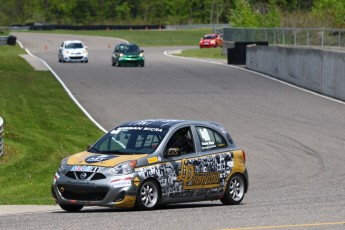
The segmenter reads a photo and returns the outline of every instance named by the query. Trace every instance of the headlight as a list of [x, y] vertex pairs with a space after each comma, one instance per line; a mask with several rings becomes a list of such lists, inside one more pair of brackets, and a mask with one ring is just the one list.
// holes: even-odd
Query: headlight
[[133, 173], [137, 162], [134, 160], [132, 161], [128, 161], [120, 164], [116, 166], [109, 170], [109, 174], [116, 175], [121, 175]]
[[140, 53], [140, 57], [144, 57], [144, 54], [142, 53]]
[[67, 157], [65, 158], [61, 161], [60, 167], [58, 168], [58, 172], [61, 172], [65, 170], [65, 168], [68, 158]]

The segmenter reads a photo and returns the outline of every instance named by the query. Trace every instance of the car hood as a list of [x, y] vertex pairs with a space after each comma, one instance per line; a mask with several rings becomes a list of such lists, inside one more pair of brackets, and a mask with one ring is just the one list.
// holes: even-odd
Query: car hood
[[73, 53], [81, 53], [85, 51], [87, 51], [83, 48], [80, 48], [76, 49], [64, 49], [67, 51]]
[[72, 165], [89, 165], [105, 167], [112, 167], [116, 165], [127, 161], [133, 160], [137, 160], [145, 157], [149, 154], [132, 155], [128, 155], [106, 154], [100, 154], [92, 153], [85, 151], [69, 156], [69, 157], [67, 161], [67, 164]]

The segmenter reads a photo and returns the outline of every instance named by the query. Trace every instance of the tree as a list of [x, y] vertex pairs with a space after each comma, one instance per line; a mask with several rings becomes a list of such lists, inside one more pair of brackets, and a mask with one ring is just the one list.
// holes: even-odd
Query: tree
[[230, 13], [229, 20], [230, 25], [236, 27], [257, 27], [258, 25], [257, 17], [255, 13], [253, 12], [249, 3], [247, 0], [234, 0], [234, 4], [233, 8]]
[[336, 27], [341, 28], [345, 26], [345, 4], [344, 0], [314, 0], [314, 5], [312, 11], [315, 16], [321, 18], [323, 22], [323, 27], [334, 27], [332, 28]]

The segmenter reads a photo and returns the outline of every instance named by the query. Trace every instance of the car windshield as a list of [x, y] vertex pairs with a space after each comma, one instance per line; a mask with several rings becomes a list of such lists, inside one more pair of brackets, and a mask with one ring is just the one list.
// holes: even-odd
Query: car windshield
[[66, 43], [66, 48], [69, 49], [78, 49], [83, 48], [83, 47], [82, 43], [68, 43], [67, 45]]
[[126, 53], [124, 54], [129, 53], [140, 53], [140, 48], [138, 46], [134, 45], [125, 45], [120, 47], [121, 52]]
[[155, 150], [159, 145], [166, 134], [168, 130], [166, 129], [152, 127], [136, 126], [135, 127], [129, 126], [131, 127], [118, 127], [109, 132], [93, 145], [88, 151], [96, 153], [131, 154], [149, 154], [155, 151]]
[[214, 39], [216, 37], [213, 35], [206, 35], [205, 34], [204, 39]]

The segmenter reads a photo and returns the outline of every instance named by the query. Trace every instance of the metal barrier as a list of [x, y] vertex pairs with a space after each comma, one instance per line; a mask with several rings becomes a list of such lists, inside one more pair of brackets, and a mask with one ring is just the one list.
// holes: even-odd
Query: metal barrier
[[2, 136], [3, 130], [3, 120], [0, 116], [0, 156], [4, 155], [3, 154], [3, 140]]
[[0, 36], [0, 46], [8, 45], [7, 44], [8, 40], [8, 36]]
[[242, 41], [240, 42], [249, 41], [268, 41], [272, 45], [307, 46], [314, 46], [326, 48], [345, 48], [345, 29], [327, 29], [305, 28], [223, 28], [223, 37], [224, 41]]

